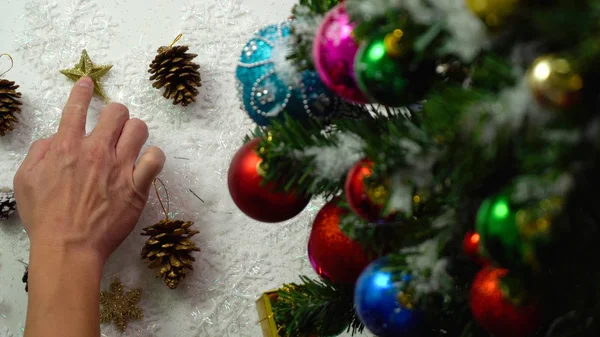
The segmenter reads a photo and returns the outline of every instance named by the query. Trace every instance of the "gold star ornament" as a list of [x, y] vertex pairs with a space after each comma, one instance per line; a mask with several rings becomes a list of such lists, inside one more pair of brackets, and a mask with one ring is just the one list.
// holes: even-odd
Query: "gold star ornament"
[[112, 65], [94, 65], [85, 48], [82, 52], [79, 63], [74, 66], [74, 68], [70, 69], [61, 70], [60, 72], [75, 82], [79, 80], [81, 77], [88, 76], [92, 78], [94, 85], [94, 92], [98, 95], [102, 97], [106, 101], [108, 101], [108, 97], [107, 97], [101, 84], [100, 79], [107, 74], [112, 67]]
[[113, 323], [123, 333], [130, 321], [143, 319], [144, 315], [143, 310], [137, 304], [141, 297], [141, 289], [128, 290], [126, 293], [124, 290], [124, 286], [118, 278], [115, 278], [110, 285], [108, 291], [104, 291], [100, 293], [101, 314], [101, 323]]

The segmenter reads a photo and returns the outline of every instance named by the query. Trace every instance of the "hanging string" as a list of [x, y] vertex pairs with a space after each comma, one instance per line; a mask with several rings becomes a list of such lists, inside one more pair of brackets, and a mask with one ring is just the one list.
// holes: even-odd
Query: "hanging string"
[[7, 53], [2, 53], [4, 54], [0, 54], [0, 58], [2, 58], [4, 56], [8, 56], [11, 62], [11, 65], [9, 69], [3, 72], [0, 76], [1, 77], [7, 73], [12, 69], [14, 65], [14, 61], [11, 55]]
[[[159, 178], [155, 178], [153, 182], [154, 187], [157, 197], [162, 208], [164, 213], [165, 213], [166, 221], [169, 221], [170, 201], [167, 189], [165, 185], [161, 179]], [[156, 181], [159, 181], [165, 191], [167, 202], [167, 206], [166, 209], [161, 198], [159, 192]]]
[[179, 41], [182, 37], [182, 34], [179, 34], [169, 46], [169, 48], [173, 47], [173, 45]]
[[205, 202], [202, 198], [191, 189], [189, 189], [190, 192], [203, 203]]

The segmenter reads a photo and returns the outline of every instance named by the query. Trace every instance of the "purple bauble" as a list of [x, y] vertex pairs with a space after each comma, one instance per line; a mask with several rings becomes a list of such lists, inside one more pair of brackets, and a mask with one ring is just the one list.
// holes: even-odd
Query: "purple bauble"
[[358, 103], [368, 103], [368, 100], [360, 90], [356, 82], [354, 75], [354, 66], [355, 56], [359, 47], [352, 36], [353, 26], [343, 3], [341, 3], [329, 11], [326, 15], [316, 35], [313, 47], [313, 56], [317, 71], [322, 81], [334, 92], [338, 95], [348, 100]]

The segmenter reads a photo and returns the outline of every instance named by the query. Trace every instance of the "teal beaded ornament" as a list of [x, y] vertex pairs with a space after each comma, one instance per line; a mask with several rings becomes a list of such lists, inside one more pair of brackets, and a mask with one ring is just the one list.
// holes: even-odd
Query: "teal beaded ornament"
[[321, 81], [317, 73], [312, 71], [304, 71], [298, 74], [291, 64], [280, 66], [276, 62], [285, 63], [285, 55], [277, 55], [277, 53], [285, 53], [288, 49], [288, 42], [291, 31], [289, 20], [278, 24], [266, 26], [255, 33], [243, 49], [236, 71], [237, 86], [243, 108], [256, 123], [261, 126], [268, 126], [273, 119], [283, 119], [285, 113], [296, 120], [305, 121], [311, 118], [326, 119], [339, 110], [340, 100], [337, 96], [333, 95]]

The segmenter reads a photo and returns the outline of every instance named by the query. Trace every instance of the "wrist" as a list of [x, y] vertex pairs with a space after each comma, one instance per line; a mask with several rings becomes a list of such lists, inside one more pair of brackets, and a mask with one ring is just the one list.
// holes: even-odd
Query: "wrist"
[[66, 273], [74, 275], [85, 273], [88, 277], [98, 278], [100, 280], [105, 261], [100, 254], [91, 249], [76, 249], [64, 246], [55, 246], [34, 244], [32, 243], [30, 251], [29, 267], [30, 273], [30, 279], [36, 275], [41, 275], [45, 278]]
[[27, 320], [25, 336], [61, 336], [66, 337], [99, 336], [99, 307], [100, 283], [104, 261], [98, 253], [90, 249], [75, 249], [63, 246], [31, 245], [28, 282], [29, 290]]

